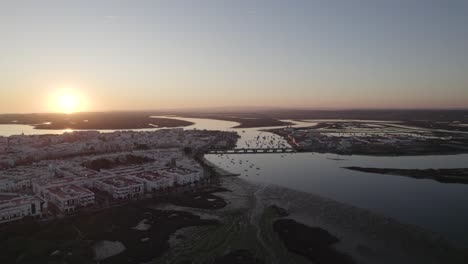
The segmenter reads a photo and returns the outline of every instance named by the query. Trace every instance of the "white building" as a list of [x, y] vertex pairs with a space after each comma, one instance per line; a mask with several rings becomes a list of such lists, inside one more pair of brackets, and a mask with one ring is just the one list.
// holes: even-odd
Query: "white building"
[[163, 175], [157, 172], [147, 171], [136, 174], [133, 177], [136, 181], [141, 182], [144, 184], [144, 190], [147, 192], [154, 192], [158, 190], [166, 189], [174, 186], [174, 177], [166, 176], [168, 175]]
[[105, 178], [112, 177], [112, 174], [104, 172], [96, 173], [90, 170], [80, 168], [79, 173], [84, 176], [78, 176], [62, 178], [46, 178], [36, 179], [32, 180], [32, 189], [34, 193], [44, 198], [44, 190], [52, 187], [56, 187], [68, 185], [76, 185], [85, 188], [93, 188], [96, 181]]
[[44, 196], [46, 200], [52, 203], [61, 211], [67, 213], [71, 213], [75, 211], [79, 207], [85, 207], [93, 205], [95, 200], [95, 194], [89, 190], [73, 184], [68, 185], [54, 187], [51, 187], [44, 190]]
[[95, 182], [95, 187], [110, 194], [113, 198], [118, 199], [132, 199], [139, 198], [144, 192], [144, 183], [136, 181], [136, 180], [120, 176], [99, 180]]
[[16, 184], [14, 180], [10, 178], [3, 177], [1, 178], [0, 179], [0, 191], [8, 192], [12, 191], [16, 188]]
[[193, 170], [177, 167], [173, 168], [168, 168], [160, 170], [158, 172], [163, 175], [167, 176], [171, 176], [175, 178], [175, 182], [179, 185], [182, 186], [194, 183], [199, 181], [203, 176], [203, 172], [199, 170]]
[[27, 216], [38, 217], [46, 215], [47, 211], [47, 202], [39, 197], [35, 196], [21, 196], [17, 194], [7, 193], [0, 193], [0, 224], [22, 219]]
[[33, 190], [34, 193], [44, 198], [46, 190], [51, 188], [53, 187], [57, 187], [71, 185], [84, 186], [89, 187], [87, 186], [92, 187], [94, 180], [93, 178], [83, 177], [67, 177], [69, 178], [65, 178], [41, 179], [33, 180], [32, 186]]
[[18, 178], [17, 179], [13, 178], [0, 177], [0, 191], [13, 192], [30, 190], [31, 186], [32, 186], [31, 181], [32, 180], [24, 177]]

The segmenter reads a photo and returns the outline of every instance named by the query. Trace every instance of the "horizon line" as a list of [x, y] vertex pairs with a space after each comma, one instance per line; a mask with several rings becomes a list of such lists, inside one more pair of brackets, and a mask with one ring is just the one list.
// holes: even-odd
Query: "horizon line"
[[272, 107], [264, 106], [252, 107], [254, 106], [246, 107], [241, 106], [235, 107], [224, 107], [220, 106], [218, 107], [184, 107], [166, 108], [154, 109], [126, 110], [122, 109], [118, 110], [98, 110], [80, 111], [71, 113], [55, 112], [8, 112], [0, 113], [0, 115], [34, 114], [58, 114], [69, 115], [91, 113], [102, 113], [145, 112], [180, 111], [182, 112], [187, 111], [215, 111], [219, 113], [237, 111], [243, 112], [244, 109], [247, 112], [254, 110], [273, 111], [277, 110], [280, 111], [468, 111], [468, 107], [437, 107], [431, 108], [427, 107], [417, 107], [413, 108], [409, 107], [393, 107], [377, 108], [373, 107], [347, 108], [325, 108], [321, 107], [317, 108], [299, 107], [294, 108], [290, 107]]

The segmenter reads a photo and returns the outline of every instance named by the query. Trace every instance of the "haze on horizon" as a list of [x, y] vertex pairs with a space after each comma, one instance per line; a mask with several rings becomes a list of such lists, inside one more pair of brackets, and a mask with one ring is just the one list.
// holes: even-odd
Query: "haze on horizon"
[[195, 107], [233, 107], [238, 106], [261, 107], [330, 108], [467, 108], [468, 101], [468, 1], [402, 0], [391, 1], [305, 0], [301, 1], [259, 0], [142, 1], [102, 0], [62, 1], [6, 0], [0, 2], [0, 113], [28, 112], [132, 110]]

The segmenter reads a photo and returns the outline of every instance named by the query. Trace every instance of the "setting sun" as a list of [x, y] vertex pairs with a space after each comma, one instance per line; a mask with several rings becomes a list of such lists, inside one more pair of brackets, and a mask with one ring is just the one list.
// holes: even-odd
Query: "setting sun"
[[76, 92], [72, 91], [66, 90], [60, 92], [55, 95], [52, 104], [55, 112], [67, 113], [68, 114], [83, 110], [82, 109], [83, 100]]
[[78, 103], [78, 100], [76, 96], [72, 94], [67, 94], [69, 93], [61, 95], [58, 99], [58, 104], [61, 110], [66, 113], [71, 113], [75, 111]]

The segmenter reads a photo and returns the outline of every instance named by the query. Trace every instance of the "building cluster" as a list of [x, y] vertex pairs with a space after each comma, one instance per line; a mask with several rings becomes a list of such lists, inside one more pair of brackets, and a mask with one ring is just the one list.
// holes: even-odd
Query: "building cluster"
[[[184, 155], [181, 150], [172, 148], [157, 150], [125, 152], [74, 158], [65, 160], [43, 161], [30, 166], [23, 166], [12, 169], [0, 171], [0, 192], [5, 192], [4, 198], [0, 203], [10, 204], [17, 197], [11, 195], [11, 199], [7, 199], [12, 192], [21, 193], [21, 199], [37, 199], [44, 202], [36, 211], [26, 212], [20, 216], [46, 215], [47, 205], [51, 205], [61, 213], [68, 214], [87, 207], [96, 208], [96, 196], [100, 195], [114, 201], [123, 201], [142, 198], [144, 194], [159, 194], [165, 191], [184, 186], [192, 186], [205, 178], [201, 165], [191, 158]], [[97, 161], [106, 164], [113, 164], [110, 168], [94, 170], [85, 167], [93, 161]], [[139, 157], [146, 162], [134, 166], [130, 161], [129, 157]], [[16, 175], [22, 176], [20, 181], [14, 181]], [[111, 163], [115, 160], [119, 160], [119, 163]], [[0, 215], [4, 211], [0, 209]]]
[[24, 218], [26, 216], [41, 217], [45, 214], [47, 206], [47, 202], [43, 199], [37, 196], [26, 195], [22, 195], [14, 193], [0, 193], [0, 224], [6, 223]]
[[141, 150], [164, 148], [183, 148], [188, 147], [194, 150], [200, 150], [214, 146], [218, 147], [234, 145], [237, 140], [238, 135], [234, 132], [218, 131], [196, 130], [184, 130], [181, 128], [165, 129], [151, 131], [117, 131], [109, 133], [102, 133], [95, 131], [76, 131], [59, 135], [18, 135], [7, 137], [0, 137], [0, 169], [4, 169], [22, 165], [29, 165], [37, 161], [55, 159], [60, 159], [67, 157], [110, 153], [122, 151]]
[[[201, 165], [187, 153], [186, 148], [193, 150], [209, 148], [217, 144], [227, 144], [237, 138], [230, 133], [213, 131], [185, 131], [178, 129], [171, 129], [152, 132], [119, 132], [102, 134], [95, 132], [77, 132], [62, 135], [32, 136], [15, 136], [0, 140], [0, 160], [3, 160], [3, 169], [0, 169], [0, 223], [5, 223], [27, 217], [43, 217], [53, 212], [59, 214], [69, 214], [87, 208], [96, 210], [113, 202], [121, 202], [160, 194], [182, 187], [189, 187], [206, 179]], [[29, 162], [23, 164], [26, 158]]]

